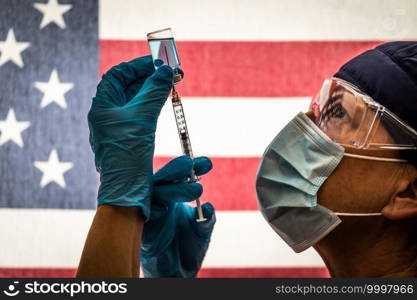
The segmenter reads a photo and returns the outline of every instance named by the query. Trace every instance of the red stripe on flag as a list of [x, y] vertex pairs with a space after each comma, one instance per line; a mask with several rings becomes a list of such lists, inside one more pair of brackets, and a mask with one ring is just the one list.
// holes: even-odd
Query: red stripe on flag
[[[201, 182], [204, 188], [204, 192], [201, 200], [204, 202], [211, 202], [217, 210], [258, 210], [255, 189], [255, 180], [260, 158], [255, 157], [243, 158], [221, 158], [215, 157], [211, 159], [213, 163], [213, 170], [202, 177]], [[154, 169], [157, 170], [173, 158], [163, 157], [156, 157], [154, 160]]]
[[[213, 278], [257, 278], [261, 277], [266, 278], [288, 277], [292, 278], [303, 277], [329, 277], [327, 269], [318, 267], [291, 267], [283, 268], [278, 267], [274, 268], [202, 268], [197, 277], [204, 278], [210, 277]], [[0, 268], [0, 278], [26, 278], [30, 277], [35, 278], [70, 278], [75, 277], [76, 269], [52, 268]]]
[[310, 277], [316, 278], [329, 277], [329, 274], [327, 268], [321, 267], [276, 267], [272, 268], [206, 268], [201, 270], [198, 274], [198, 278], [305, 278]]
[[[374, 41], [327, 41], [319, 42], [315, 41], [305, 42], [256, 42], [238, 41], [234, 42], [216, 41], [178, 41], [177, 46], [185, 76], [183, 84], [178, 85], [182, 96], [203, 97], [286, 97], [311, 96], [316, 92], [325, 77], [332, 76], [346, 61], [360, 53], [381, 43]], [[132, 58], [150, 54], [150, 52], [146, 41], [100, 40], [100, 64], [102, 73], [114, 65]]]

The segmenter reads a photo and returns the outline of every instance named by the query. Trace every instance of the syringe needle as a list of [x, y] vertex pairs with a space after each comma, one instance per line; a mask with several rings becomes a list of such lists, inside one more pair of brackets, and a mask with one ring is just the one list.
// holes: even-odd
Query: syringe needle
[[[178, 131], [181, 145], [184, 154], [189, 156], [193, 159], [193, 154], [186, 124], [184, 112], [182, 106], [181, 100], [174, 86], [173, 85], [172, 94], [172, 103]], [[208, 220], [204, 217], [203, 213], [200, 200], [198, 197], [196, 200], [197, 216], [198, 214], [197, 222], [202, 222]], [[190, 175], [192, 183], [198, 181], [198, 178], [193, 169]]]

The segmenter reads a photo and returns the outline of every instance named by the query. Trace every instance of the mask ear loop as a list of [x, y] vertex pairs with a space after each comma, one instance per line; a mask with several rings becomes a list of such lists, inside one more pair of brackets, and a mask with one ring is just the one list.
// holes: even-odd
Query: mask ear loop
[[386, 162], [399, 163], [408, 163], [409, 161], [405, 159], [393, 158], [379, 157], [371, 156], [367, 156], [349, 153], [346, 153], [345, 151], [344, 156], [358, 159], [362, 159], [369, 160]]
[[340, 216], [379, 216], [383, 214], [381, 213], [348, 213], [334, 212], [335, 215]]

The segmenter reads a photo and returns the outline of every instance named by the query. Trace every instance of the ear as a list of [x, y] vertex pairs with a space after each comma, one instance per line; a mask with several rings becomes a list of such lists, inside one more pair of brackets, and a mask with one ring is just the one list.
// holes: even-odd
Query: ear
[[382, 215], [392, 220], [398, 220], [417, 216], [417, 178], [412, 181], [408, 182], [405, 187], [405, 188], [398, 192], [392, 200], [384, 207], [382, 211]]

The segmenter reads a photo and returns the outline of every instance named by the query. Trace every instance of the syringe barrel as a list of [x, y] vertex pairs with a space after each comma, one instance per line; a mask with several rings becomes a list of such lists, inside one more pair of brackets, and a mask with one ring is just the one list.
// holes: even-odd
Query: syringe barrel
[[179, 135], [181, 143], [181, 147], [182, 147], [183, 154], [190, 156], [192, 158], [193, 158], [193, 154], [189, 137], [188, 138], [188, 133], [180, 132]]
[[181, 101], [176, 91], [174, 89], [173, 94], [172, 102], [176, 123], [178, 132], [183, 153], [184, 154], [193, 157], [193, 154], [191, 145], [184, 113]]

